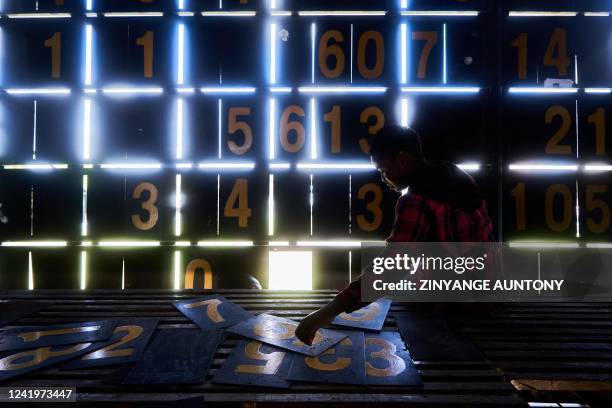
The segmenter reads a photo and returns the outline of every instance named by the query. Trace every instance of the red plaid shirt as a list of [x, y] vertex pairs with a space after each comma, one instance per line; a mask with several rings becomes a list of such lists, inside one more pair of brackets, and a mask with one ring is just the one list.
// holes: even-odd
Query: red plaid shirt
[[[488, 215], [486, 202], [482, 200], [480, 207], [473, 211], [469, 212], [442, 202], [433, 200], [421, 195], [410, 193], [398, 198], [395, 208], [395, 219], [390, 236], [385, 240], [389, 242], [494, 242], [493, 225]], [[335, 297], [343, 304], [347, 313], [361, 308], [361, 278], [350, 284]]]

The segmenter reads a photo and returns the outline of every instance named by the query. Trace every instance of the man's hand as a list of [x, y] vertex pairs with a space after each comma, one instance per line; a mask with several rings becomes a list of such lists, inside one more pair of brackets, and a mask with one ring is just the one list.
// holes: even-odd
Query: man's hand
[[295, 334], [298, 339], [304, 343], [310, 346], [315, 336], [318, 329], [331, 323], [337, 315], [343, 312], [343, 306], [336, 300], [334, 300], [319, 310], [311, 313], [301, 321], [295, 331]]

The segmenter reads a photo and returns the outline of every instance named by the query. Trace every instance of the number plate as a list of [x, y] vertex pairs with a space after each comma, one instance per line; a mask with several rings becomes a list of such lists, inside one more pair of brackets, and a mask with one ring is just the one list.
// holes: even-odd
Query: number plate
[[263, 387], [288, 388], [291, 384], [286, 380], [290, 367], [294, 354], [270, 345], [251, 340], [242, 340], [236, 347], [223, 365], [216, 373], [212, 380], [213, 383], [226, 384], [249, 385]]
[[123, 384], [186, 384], [203, 383], [216, 350], [223, 337], [223, 331], [219, 330], [205, 331], [199, 329], [171, 329], [159, 330], [155, 333], [140, 362], [135, 365], [123, 380]]
[[246, 321], [240, 323], [227, 329], [228, 331], [245, 337], [250, 338], [269, 344], [310, 356], [317, 356], [329, 348], [343, 339], [346, 335], [333, 330], [321, 329], [318, 331], [312, 346], [307, 346], [295, 337], [295, 330], [298, 324], [297, 322], [287, 319], [267, 314], [261, 314]]
[[42, 326], [22, 327], [11, 329], [1, 332], [0, 339], [0, 351], [30, 349], [40, 347], [69, 344], [89, 342], [105, 340], [111, 336], [113, 331], [117, 324], [115, 321], [91, 321], [93, 322], [73, 323], [60, 325]]
[[159, 319], [153, 318], [144, 318], [146, 319], [119, 320], [111, 338], [107, 341], [97, 345], [101, 348], [93, 352], [84, 355], [66, 364], [61, 368], [67, 370], [90, 367], [119, 364], [139, 361], [143, 352], [155, 330]]
[[241, 307], [221, 296], [217, 295], [212, 295], [203, 297], [191, 299], [185, 301], [175, 302], [174, 305], [177, 309], [191, 320], [199, 327], [204, 330], [218, 329], [227, 327], [249, 319], [253, 317], [253, 315]]
[[361, 332], [346, 331], [341, 333], [347, 336], [344, 339], [316, 357], [310, 356], [295, 355], [288, 377], [291, 381], [322, 382], [327, 383], [352, 384], [366, 384], [364, 349], [364, 334]]
[[399, 334], [395, 332], [383, 332], [379, 334], [365, 334], [366, 365], [367, 385], [393, 385], [416, 386], [423, 384], [421, 379], [409, 353], [406, 348]]
[[384, 324], [388, 312], [392, 302], [387, 299], [380, 299], [360, 309], [349, 314], [343, 313], [336, 317], [332, 322], [332, 324], [368, 330], [373, 330], [380, 331]]

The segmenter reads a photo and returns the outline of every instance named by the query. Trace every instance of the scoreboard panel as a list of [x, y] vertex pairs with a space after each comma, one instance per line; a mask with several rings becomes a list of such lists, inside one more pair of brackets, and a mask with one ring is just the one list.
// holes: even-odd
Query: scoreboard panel
[[579, 245], [610, 242], [611, 161], [607, 139], [612, 113], [612, 3], [604, 0], [489, 1], [475, 0], [385, 0], [377, 1], [265, 0], [4, 0], [0, 9], [0, 40], [3, 62], [0, 72], [0, 288], [196, 288], [249, 287], [251, 275], [267, 287], [269, 251], [312, 251], [314, 288], [340, 288], [359, 272], [360, 241], [382, 241], [390, 234], [398, 193], [388, 191], [369, 161], [367, 138], [389, 123], [413, 126], [421, 133], [426, 156], [458, 163], [476, 179], [487, 201], [499, 241], [573, 242]]

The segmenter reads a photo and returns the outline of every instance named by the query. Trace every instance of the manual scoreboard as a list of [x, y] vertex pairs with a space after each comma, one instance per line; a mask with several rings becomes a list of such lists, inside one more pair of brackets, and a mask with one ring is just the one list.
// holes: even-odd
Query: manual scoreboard
[[[215, 288], [247, 286], [246, 275], [256, 276], [268, 288], [268, 259], [270, 252], [295, 251], [312, 253], [313, 288], [341, 288], [359, 272], [360, 242], [384, 240], [391, 230], [397, 193], [388, 191], [369, 162], [368, 138], [388, 123], [412, 126], [421, 133], [428, 158], [455, 161], [474, 177], [487, 199], [498, 239], [529, 246], [552, 242], [572, 246], [612, 243], [610, 211], [612, 163], [607, 138], [612, 112], [612, 1], [571, 1], [383, 0], [379, 1], [199, 0], [4, 0], [0, 12], [0, 243], [0, 288]], [[286, 265], [286, 282], [291, 282], [293, 264]]]

